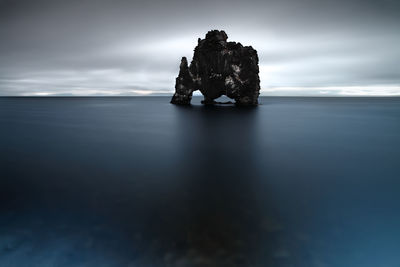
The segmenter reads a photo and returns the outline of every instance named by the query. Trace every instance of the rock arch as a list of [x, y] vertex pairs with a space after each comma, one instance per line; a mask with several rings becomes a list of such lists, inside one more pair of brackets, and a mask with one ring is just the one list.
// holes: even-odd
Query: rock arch
[[171, 100], [172, 104], [186, 105], [190, 104], [193, 92], [199, 90], [204, 96], [203, 104], [214, 104], [216, 98], [224, 95], [235, 100], [235, 105], [246, 106], [254, 106], [258, 104], [258, 99], [260, 88], [258, 58], [257, 51], [250, 46], [243, 46], [242, 44], [234, 42], [227, 42], [228, 36], [224, 31], [213, 30], [207, 33], [205, 39], [198, 39], [198, 44], [194, 50], [193, 59], [189, 67], [186, 57], [182, 57], [179, 74], [176, 79], [175, 92]]

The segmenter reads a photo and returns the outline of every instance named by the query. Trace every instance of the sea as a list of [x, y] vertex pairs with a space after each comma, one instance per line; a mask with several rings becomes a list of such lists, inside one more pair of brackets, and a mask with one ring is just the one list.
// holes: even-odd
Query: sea
[[188, 266], [357, 267], [400, 267], [400, 98], [384, 97], [261, 97], [259, 107], [241, 108], [230, 105], [202, 106], [197, 96], [192, 106], [176, 106], [169, 103], [170, 97], [1, 97], [0, 102], [0, 267], [41, 266], [125, 266], [129, 267]]

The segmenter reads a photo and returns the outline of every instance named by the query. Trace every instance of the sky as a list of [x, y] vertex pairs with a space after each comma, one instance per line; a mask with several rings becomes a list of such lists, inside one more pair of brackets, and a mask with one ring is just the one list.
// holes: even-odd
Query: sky
[[400, 0], [201, 0], [147, 0], [139, 1], [117, 0], [34, 0], [0, 0], [0, 96], [95, 95], [172, 95], [181, 57], [186, 56], [190, 62], [199, 36], [203, 39], [207, 31], [214, 29], [225, 30], [230, 40], [253, 46], [258, 52], [260, 62], [261, 95], [339, 96], [376, 95], [383, 96], [400, 95]]

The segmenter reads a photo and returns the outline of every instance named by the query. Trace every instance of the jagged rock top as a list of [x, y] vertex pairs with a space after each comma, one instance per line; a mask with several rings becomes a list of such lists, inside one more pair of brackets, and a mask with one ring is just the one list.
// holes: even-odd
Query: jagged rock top
[[198, 39], [198, 44], [194, 50], [193, 59], [189, 67], [185, 56], [182, 58], [178, 77], [176, 78], [175, 93], [170, 103], [185, 105], [190, 104], [193, 92], [199, 90], [204, 96], [203, 104], [214, 104], [216, 98], [225, 95], [235, 100], [235, 104], [245, 106], [253, 106], [258, 104], [258, 99], [260, 87], [259, 75], [258, 58], [257, 51], [250, 46], [243, 46], [239, 43], [233, 42], [227, 42], [228, 37], [225, 31], [213, 30], [207, 33], [205, 39]]

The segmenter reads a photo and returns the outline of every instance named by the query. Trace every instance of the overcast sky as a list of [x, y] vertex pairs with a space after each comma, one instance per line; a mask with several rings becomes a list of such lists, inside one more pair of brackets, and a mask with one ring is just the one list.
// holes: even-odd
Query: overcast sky
[[170, 94], [174, 91], [174, 85], [181, 57], [186, 56], [191, 60], [198, 37], [204, 38], [205, 33], [212, 29], [222, 29], [226, 31], [231, 41], [238, 41], [245, 45], [251, 45], [259, 52], [262, 95], [400, 95], [400, 0], [201, 0], [147, 0], [139, 1], [117, 0], [82, 0], [78, 1], [52, 0], [0, 0], [0, 95], [115, 95]]

